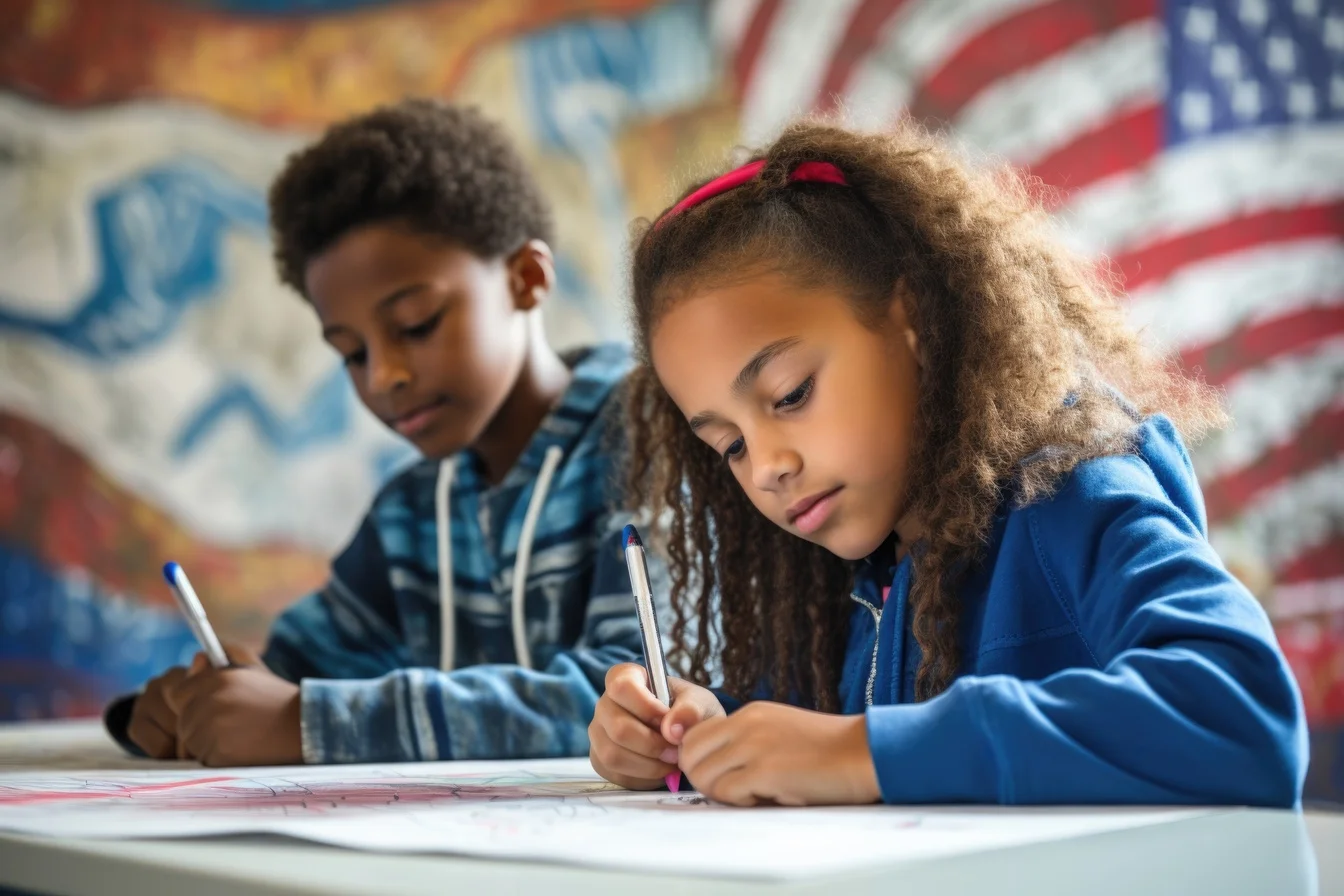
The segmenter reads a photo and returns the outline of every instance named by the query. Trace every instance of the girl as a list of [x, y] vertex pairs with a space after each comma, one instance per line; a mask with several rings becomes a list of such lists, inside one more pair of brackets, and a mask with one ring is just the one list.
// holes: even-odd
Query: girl
[[[1243, 803], [1293, 807], [1299, 800], [1307, 757], [1301, 700], [1263, 611], [1221, 564], [1206, 539], [1202, 499], [1178, 431], [1192, 437], [1221, 420], [1215, 395], [1140, 349], [1107, 282], [1052, 237], [1046, 215], [1016, 178], [972, 171], [922, 131], [864, 135], [817, 124], [797, 124], [750, 163], [698, 187], [647, 228], [635, 249], [633, 299], [641, 364], [631, 396], [634, 495], [652, 496], [654, 519], [664, 519], [678, 614], [673, 634], [690, 680], [675, 680], [671, 711], [651, 697], [639, 666], [614, 667], [590, 729], [592, 762], [606, 778], [632, 788], [652, 788], [678, 767], [709, 797], [726, 802]], [[702, 688], [713, 664], [722, 669], [722, 689]]]

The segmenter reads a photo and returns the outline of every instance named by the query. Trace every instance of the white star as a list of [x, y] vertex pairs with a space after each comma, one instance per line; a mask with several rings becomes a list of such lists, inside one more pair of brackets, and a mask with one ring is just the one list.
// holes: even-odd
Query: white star
[[1295, 66], [1295, 47], [1291, 38], [1277, 35], [1268, 37], [1266, 44], [1266, 60], [1270, 69], [1284, 76], [1293, 73]]
[[1212, 41], [1217, 35], [1217, 16], [1213, 10], [1200, 7], [1193, 7], [1186, 13], [1184, 32], [1187, 38], [1193, 41], [1204, 42]]
[[1334, 75], [1331, 80], [1330, 91], [1330, 102], [1332, 107], [1337, 110], [1344, 110], [1344, 76], [1338, 75]]
[[1211, 69], [1214, 75], [1223, 79], [1233, 79], [1239, 76], [1241, 71], [1240, 54], [1237, 47], [1231, 44], [1215, 44], [1211, 51]]
[[1207, 131], [1212, 124], [1213, 113], [1211, 97], [1206, 93], [1197, 91], [1185, 91], [1180, 98], [1179, 116], [1182, 124], [1188, 131]]
[[1239, 7], [1238, 16], [1243, 24], [1250, 28], [1262, 29], [1269, 20], [1269, 9], [1265, 0], [1242, 0]]
[[1310, 119], [1316, 112], [1316, 101], [1315, 92], [1310, 82], [1300, 81], [1295, 81], [1288, 86], [1287, 108], [1291, 117], [1299, 120]]
[[1234, 113], [1243, 120], [1255, 120], [1262, 112], [1261, 87], [1258, 82], [1252, 80], [1237, 83], [1232, 89], [1231, 104]]
[[1332, 15], [1325, 17], [1323, 25], [1323, 39], [1326, 46], [1337, 52], [1344, 52], [1344, 17]]
[[1293, 5], [1294, 10], [1301, 16], [1306, 17], [1315, 16], [1319, 11], [1319, 0], [1294, 0]]

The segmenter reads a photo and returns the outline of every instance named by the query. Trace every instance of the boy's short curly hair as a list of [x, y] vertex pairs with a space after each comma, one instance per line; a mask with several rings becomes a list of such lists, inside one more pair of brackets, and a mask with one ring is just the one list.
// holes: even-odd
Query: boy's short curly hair
[[427, 99], [411, 99], [332, 125], [319, 141], [291, 155], [269, 191], [269, 203], [275, 256], [281, 280], [303, 294], [306, 265], [354, 227], [381, 221], [403, 221], [418, 231], [447, 238], [483, 258], [497, 258], [514, 251], [529, 239], [552, 240], [551, 207], [505, 130], [475, 109]]

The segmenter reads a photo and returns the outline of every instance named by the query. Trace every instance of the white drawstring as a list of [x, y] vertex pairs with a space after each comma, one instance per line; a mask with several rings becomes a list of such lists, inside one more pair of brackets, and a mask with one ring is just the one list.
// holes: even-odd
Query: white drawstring
[[533, 543], [540, 513], [550, 487], [552, 478], [562, 459], [563, 451], [558, 445], [547, 449], [524, 519], [514, 566], [511, 609], [512, 633], [517, 663], [524, 668], [531, 669], [532, 664], [525, 626], [525, 607], [526, 581]]
[[441, 611], [440, 629], [441, 635], [440, 667], [444, 672], [453, 670], [455, 659], [455, 604], [453, 580], [451, 534], [451, 520], [449, 500], [455, 465], [455, 457], [450, 457], [440, 462], [436, 483], [435, 496], [436, 530], [437, 534], [439, 585]]

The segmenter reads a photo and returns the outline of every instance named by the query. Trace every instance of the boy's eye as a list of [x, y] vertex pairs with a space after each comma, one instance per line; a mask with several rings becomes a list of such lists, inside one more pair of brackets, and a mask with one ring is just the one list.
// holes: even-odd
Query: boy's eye
[[801, 405], [810, 396], [814, 383], [814, 377], [810, 376], [795, 389], [774, 404], [776, 409], [785, 409]]
[[745, 442], [743, 438], [739, 437], [724, 450], [723, 455], [724, 459], [730, 462], [741, 455], [745, 448]]
[[366, 350], [360, 350], [343, 356], [343, 361], [346, 367], [352, 367], [361, 365], [365, 362], [367, 355]]
[[442, 319], [443, 313], [444, 312], [440, 311], [424, 321], [418, 324], [412, 326], [404, 327], [401, 332], [406, 337], [414, 339], [424, 338], [432, 333]]

